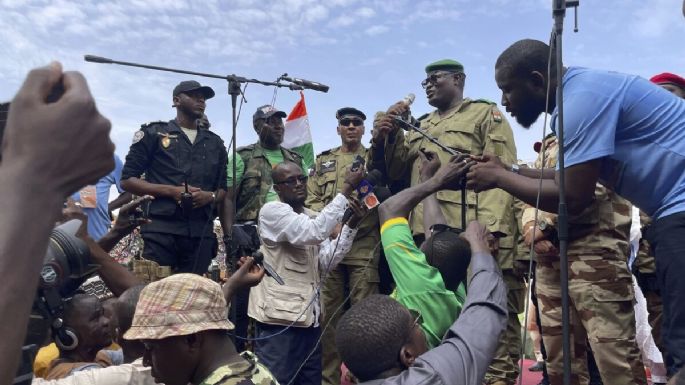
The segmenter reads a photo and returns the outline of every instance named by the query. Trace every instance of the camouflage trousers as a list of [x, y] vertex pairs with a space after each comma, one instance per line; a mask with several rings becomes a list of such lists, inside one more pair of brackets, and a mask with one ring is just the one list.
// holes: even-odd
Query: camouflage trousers
[[[595, 357], [603, 382], [612, 385], [646, 384], [645, 371], [636, 342], [636, 333], [632, 279], [625, 263], [618, 258], [609, 258], [605, 255], [601, 257], [593, 256], [569, 256], [569, 292], [571, 371], [571, 384], [588, 384], [587, 351], [588, 340]], [[558, 256], [546, 257], [539, 257], [536, 272], [536, 288], [541, 317], [543, 340], [547, 353], [547, 369], [551, 384], [562, 384], [563, 378], [561, 303], [559, 260]]]
[[[341, 376], [341, 361], [335, 345], [335, 330], [338, 321], [343, 314], [347, 306], [353, 305], [370, 295], [378, 293], [379, 276], [377, 267], [372, 264], [362, 266], [339, 264], [336, 268], [330, 271], [326, 278], [322, 291], [322, 296], [324, 307], [324, 316], [322, 324], [322, 346], [322, 385], [339, 385]], [[349, 305], [343, 302], [349, 293], [350, 294]], [[340, 306], [340, 310], [336, 311]]]
[[524, 304], [526, 292], [524, 283], [522, 278], [515, 275], [512, 269], [502, 270], [504, 282], [506, 283], [508, 289], [507, 300], [508, 320], [506, 330], [501, 334], [499, 343], [484, 379], [484, 384], [501, 384], [514, 385], [518, 379], [522, 340], [521, 337], [521, 324], [518, 315], [524, 311]]

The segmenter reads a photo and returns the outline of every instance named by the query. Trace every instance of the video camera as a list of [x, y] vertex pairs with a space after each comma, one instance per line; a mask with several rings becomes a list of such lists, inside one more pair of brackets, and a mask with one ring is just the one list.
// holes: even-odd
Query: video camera
[[30, 384], [33, 376], [32, 368], [37, 350], [42, 346], [47, 339], [49, 329], [59, 336], [62, 325], [62, 320], [65, 298], [71, 297], [85, 280], [97, 270], [97, 265], [90, 264], [90, 254], [88, 246], [75, 235], [81, 225], [81, 220], [71, 220], [54, 228], [49, 240], [48, 249], [44, 258], [40, 274], [39, 286], [35, 297], [23, 346], [21, 363], [14, 380], [12, 384]]

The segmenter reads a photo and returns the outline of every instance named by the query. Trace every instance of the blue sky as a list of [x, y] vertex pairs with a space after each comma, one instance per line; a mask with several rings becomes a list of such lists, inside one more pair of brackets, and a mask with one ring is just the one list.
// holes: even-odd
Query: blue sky
[[[465, 95], [472, 98], [486, 98], [499, 102], [500, 95], [494, 81], [494, 63], [500, 52], [516, 40], [529, 37], [547, 41], [552, 25], [551, 0], [344, 0], [224, 1], [214, 0], [32, 1], [0, 0], [0, 101], [12, 98], [28, 70], [54, 59], [62, 62], [65, 68], [84, 72], [100, 109], [112, 122], [112, 134], [118, 156], [125, 157], [133, 135], [142, 122], [173, 119], [175, 112], [171, 107], [171, 90], [180, 81], [193, 77], [141, 69], [83, 62], [84, 53], [116, 59], [218, 74], [235, 74], [272, 81], [284, 73], [330, 85], [328, 94], [305, 90], [315, 150], [319, 152], [340, 144], [335, 132], [335, 111], [342, 106], [355, 106], [371, 116], [412, 92], [418, 96], [413, 108], [415, 117], [431, 110], [420, 86], [426, 64], [438, 59], [453, 58], [463, 62], [467, 76]], [[564, 64], [609, 69], [649, 77], [664, 70], [685, 75], [685, 25], [680, 0], [581, 0], [579, 33], [572, 33], [572, 18], [566, 17]], [[195, 78], [213, 87], [218, 95], [209, 101], [206, 114], [227, 145], [230, 139], [230, 100], [222, 80]], [[274, 88], [249, 85], [238, 131], [238, 146], [257, 141], [250, 120], [256, 108], [273, 100]], [[533, 160], [532, 143], [541, 137], [542, 118], [531, 130], [524, 130], [511, 119], [520, 159]], [[279, 89], [275, 105], [288, 113], [299, 97], [297, 92]], [[365, 142], [371, 139], [369, 122]]]

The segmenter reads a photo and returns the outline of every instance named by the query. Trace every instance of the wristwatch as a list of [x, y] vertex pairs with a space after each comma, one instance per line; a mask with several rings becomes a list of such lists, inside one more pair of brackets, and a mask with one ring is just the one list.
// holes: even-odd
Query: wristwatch
[[538, 223], [538, 229], [543, 232], [548, 228], [549, 224], [544, 220], [539, 220]]
[[510, 168], [510, 171], [517, 174], [520, 174], [520, 166], [518, 164], [514, 163], [513, 163]]
[[214, 202], [216, 202], [216, 196], [215, 192], [212, 191], [211, 194], [213, 203]]

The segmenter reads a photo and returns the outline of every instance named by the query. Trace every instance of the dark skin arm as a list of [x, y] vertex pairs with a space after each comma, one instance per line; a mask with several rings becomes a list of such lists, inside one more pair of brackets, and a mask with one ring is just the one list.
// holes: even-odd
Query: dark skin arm
[[[541, 180], [528, 177], [511, 172], [506, 167], [494, 154], [484, 154], [479, 162], [470, 169], [467, 175], [468, 180], [467, 187], [477, 192], [488, 190], [494, 188], [500, 188], [527, 203], [534, 206], [536, 202]], [[566, 196], [569, 213], [577, 214], [593, 202], [595, 186], [599, 178], [600, 160], [596, 159], [566, 168]], [[559, 203], [558, 172], [555, 172], [555, 179], [542, 179], [542, 187], [540, 191], [540, 209], [549, 212], [557, 213]]]
[[407, 217], [410, 211], [420, 202], [428, 196], [442, 189], [454, 189], [468, 169], [475, 163], [471, 160], [464, 162], [461, 156], [453, 156], [448, 163], [444, 165], [428, 180], [394, 195], [379, 206], [379, 215], [380, 223], [383, 223], [389, 219], [397, 217]]
[[264, 268], [254, 264], [254, 259], [249, 256], [247, 257], [241, 257], [238, 270], [228, 278], [222, 289], [225, 298], [228, 304], [234, 297], [235, 293], [242, 288], [253, 287], [260, 283], [265, 274]]
[[[446, 224], [447, 222], [443, 212], [440, 207], [436, 194], [429, 194], [423, 201], [423, 217], [425, 234], [425, 239], [428, 240], [432, 234], [430, 230], [434, 224]], [[420, 173], [420, 178], [421, 182], [429, 180], [437, 172], [440, 167], [440, 161], [436, 153], [432, 152], [426, 152], [422, 150], [418, 152], [421, 160]]]
[[235, 213], [234, 200], [234, 188], [229, 186], [227, 191], [223, 194], [223, 198], [221, 201], [220, 213], [219, 217], [222, 228], [225, 235], [231, 236], [231, 229], [234, 222]]
[[133, 231], [136, 227], [150, 222], [150, 220], [139, 217], [137, 217], [132, 222], [131, 217], [135, 212], [140, 212], [140, 206], [149, 201], [155, 198], [151, 196], [147, 195], [142, 197], [137, 198], [120, 208], [119, 214], [114, 225], [110, 231], [97, 241], [98, 245], [106, 252], [111, 251], [118, 242]]
[[108, 203], [108, 211], [111, 212], [116, 209], [121, 207], [125, 204], [129, 202], [133, 199], [133, 195], [129, 192], [123, 192], [116, 198], [112, 201]]

